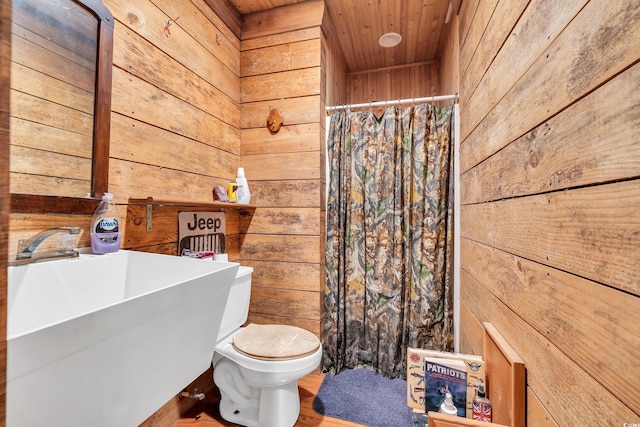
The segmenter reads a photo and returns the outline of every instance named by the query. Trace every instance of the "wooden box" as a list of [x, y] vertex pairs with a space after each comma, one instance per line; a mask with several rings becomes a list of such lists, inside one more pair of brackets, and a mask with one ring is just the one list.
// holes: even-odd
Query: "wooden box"
[[456, 426], [477, 427], [489, 426], [506, 427], [525, 427], [525, 395], [526, 391], [525, 364], [491, 323], [484, 323], [485, 333], [483, 347], [483, 357], [485, 364], [487, 383], [487, 394], [492, 404], [492, 423], [481, 422], [454, 416], [432, 412], [428, 416], [428, 427], [452, 427]]

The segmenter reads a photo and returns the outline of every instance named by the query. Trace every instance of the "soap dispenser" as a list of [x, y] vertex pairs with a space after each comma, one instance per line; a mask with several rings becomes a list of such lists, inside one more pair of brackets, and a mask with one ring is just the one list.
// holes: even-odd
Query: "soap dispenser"
[[118, 251], [120, 247], [121, 232], [119, 230], [119, 215], [116, 207], [113, 201], [113, 195], [105, 192], [95, 211], [92, 219], [90, 236], [92, 252], [95, 254], [104, 254]]

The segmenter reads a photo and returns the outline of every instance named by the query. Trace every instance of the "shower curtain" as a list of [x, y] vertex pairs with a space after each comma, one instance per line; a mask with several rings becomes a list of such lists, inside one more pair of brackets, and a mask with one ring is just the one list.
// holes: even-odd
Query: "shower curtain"
[[416, 106], [388, 108], [380, 119], [370, 111], [343, 111], [332, 114], [328, 134], [328, 180], [326, 255], [326, 284], [324, 292], [324, 310], [323, 369], [335, 374], [346, 368], [366, 368], [390, 378], [406, 377], [406, 347], [428, 348], [449, 351], [453, 350], [453, 280], [450, 272], [452, 260], [452, 175], [453, 105], [444, 109], [424, 104]]

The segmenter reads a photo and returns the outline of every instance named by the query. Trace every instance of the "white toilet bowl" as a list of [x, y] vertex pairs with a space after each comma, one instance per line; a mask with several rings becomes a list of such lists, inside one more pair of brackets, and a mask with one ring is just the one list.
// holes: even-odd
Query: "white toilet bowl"
[[312, 333], [300, 328], [282, 325], [250, 325], [245, 328], [239, 327], [247, 320], [252, 268], [240, 267], [236, 280], [232, 286], [223, 318], [220, 334], [221, 338], [216, 345], [213, 359], [214, 373], [214, 381], [221, 392], [220, 413], [225, 420], [247, 427], [292, 427], [298, 418], [300, 410], [300, 400], [297, 381], [315, 370], [319, 365], [322, 354], [320, 342]]

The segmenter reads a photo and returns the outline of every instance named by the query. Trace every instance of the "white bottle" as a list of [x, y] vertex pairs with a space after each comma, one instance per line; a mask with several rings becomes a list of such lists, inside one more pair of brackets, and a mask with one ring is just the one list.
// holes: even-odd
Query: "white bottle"
[[452, 395], [451, 393], [447, 391], [444, 399], [440, 407], [440, 413], [443, 413], [451, 415], [457, 415], [457, 409], [454, 404], [453, 401]]
[[245, 176], [244, 167], [239, 167], [238, 169], [236, 181], [238, 187], [236, 192], [237, 196], [237, 204], [249, 204], [251, 196], [247, 180]]

